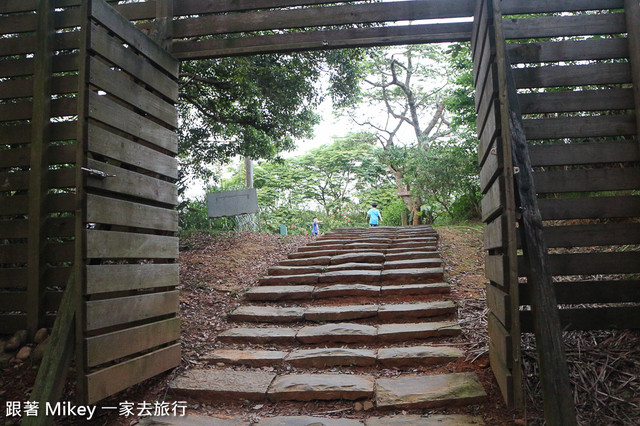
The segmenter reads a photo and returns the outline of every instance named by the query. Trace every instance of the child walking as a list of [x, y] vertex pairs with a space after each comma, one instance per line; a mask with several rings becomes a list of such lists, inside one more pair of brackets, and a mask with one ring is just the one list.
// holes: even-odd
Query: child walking
[[378, 203], [374, 202], [371, 204], [372, 208], [367, 211], [367, 216], [369, 219], [369, 225], [370, 227], [374, 227], [378, 226], [381, 221], [382, 223], [382, 219], [380, 211], [377, 208], [377, 204]]

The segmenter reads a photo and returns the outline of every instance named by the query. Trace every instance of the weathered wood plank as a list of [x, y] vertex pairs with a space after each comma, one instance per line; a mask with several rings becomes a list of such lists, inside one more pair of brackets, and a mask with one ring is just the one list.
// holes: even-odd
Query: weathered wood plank
[[[480, 165], [483, 166], [487, 156], [491, 153], [491, 148], [501, 143], [500, 134], [501, 128], [501, 124], [499, 116], [499, 106], [497, 97], [492, 103], [489, 111], [487, 115], [487, 121], [479, 137], [480, 143], [478, 149], [478, 160]], [[500, 152], [502, 153], [502, 148], [500, 148]], [[503, 162], [501, 158], [499, 162]]]
[[[13, 195], [15, 196], [0, 197], [0, 215], [18, 215], [27, 213], [28, 198], [27, 195]], [[74, 194], [48, 194], [47, 196], [46, 205], [47, 213], [69, 212], [74, 210]]]
[[26, 314], [0, 314], [0, 334], [12, 334], [19, 330], [26, 329]]
[[[43, 228], [44, 236], [49, 237], [70, 237], [74, 236], [73, 227], [73, 218], [64, 218], [46, 218], [43, 222]], [[0, 221], [0, 238], [28, 238], [28, 219], [12, 219], [14, 220]]]
[[634, 105], [633, 93], [631, 89], [613, 88], [614, 89], [552, 92], [521, 94], [518, 97], [521, 108], [522, 114], [561, 112], [592, 111], [620, 110], [633, 109]]
[[529, 147], [532, 166], [536, 167], [547, 166], [570, 165], [604, 163], [611, 163], [635, 161], [640, 160], [640, 148], [635, 140], [626, 140], [628, 141], [590, 142], [571, 144], [535, 145]]
[[543, 227], [543, 231], [548, 247], [584, 247], [612, 245], [634, 245], [640, 243], [640, 223], [610, 223], [606, 224], [575, 225]]
[[485, 193], [493, 183], [497, 177], [501, 174], [503, 170], [501, 146], [498, 142], [500, 141], [496, 139], [494, 143], [489, 148], [489, 154], [487, 155], [480, 171], [480, 188], [483, 193]]
[[517, 88], [535, 88], [565, 86], [600, 85], [622, 83], [631, 83], [631, 69], [629, 63], [595, 63], [597, 64], [558, 66], [545, 66], [530, 68], [514, 69], [513, 74], [516, 81]]
[[[640, 314], [637, 307], [619, 306], [614, 307], [576, 308], [567, 308], [559, 310], [560, 317], [562, 328], [567, 331], [578, 330], [635, 329], [640, 327]], [[531, 311], [522, 311], [520, 316], [523, 332], [531, 332]]]
[[[580, 281], [558, 282], [554, 283], [554, 289], [559, 304], [595, 304], [640, 302], [640, 281], [636, 280], [622, 280], [618, 281], [606, 280], [601, 281]], [[522, 290], [521, 292], [520, 305], [526, 305], [530, 304], [527, 294], [527, 283], [521, 285]]]
[[[640, 252], [606, 252], [604, 253], [585, 253], [553, 254], [549, 256], [552, 273], [554, 275], [580, 275], [603, 274], [630, 274], [640, 272]], [[527, 272], [526, 264], [520, 256], [518, 259], [518, 271], [520, 276], [526, 276]]]
[[[500, 323], [500, 327], [503, 331], [495, 330], [499, 335], [510, 337], [506, 330], [511, 326], [512, 297], [510, 295], [492, 284], [487, 284], [486, 291], [487, 305], [491, 313], [494, 318], [495, 322]], [[512, 341], [507, 344], [505, 339], [501, 345], [500, 345], [503, 349], [502, 353], [508, 354], [512, 353]], [[490, 323], [489, 328], [489, 333], [491, 337], [494, 334], [491, 329], [492, 325]], [[508, 356], [506, 359], [512, 360], [512, 356]], [[506, 362], [510, 368], [511, 361]], [[497, 324], [493, 324], [495, 327]]]
[[255, 36], [220, 39], [188, 40], [176, 40], [172, 46], [172, 54], [182, 60], [236, 56], [316, 50], [408, 44], [465, 41], [469, 39], [471, 23], [461, 23], [413, 25], [407, 26], [393, 26], [377, 28], [356, 28], [333, 30], [318, 30], [284, 34]]
[[585, 36], [609, 34], [620, 34], [626, 32], [625, 15], [622, 13], [612, 13], [610, 14], [566, 16], [554, 16], [530, 18], [520, 18], [512, 19], [506, 18], [503, 23], [506, 39], [522, 39], [552, 37], [573, 36]]
[[27, 303], [27, 291], [0, 291], [0, 312], [15, 311], [26, 311]]
[[539, 199], [539, 204], [543, 220], [557, 220], [598, 218], [637, 217], [637, 214], [640, 209], [640, 196], [608, 196], [602, 197], [558, 198]]
[[[0, 81], [0, 99], [14, 99], [26, 97], [31, 97], [33, 94], [33, 80], [28, 78], [23, 79], [11, 79], [3, 81]], [[52, 94], [67, 94], [77, 92], [77, 77], [72, 75], [67, 76], [58, 76], [52, 78], [51, 87]]]
[[624, 136], [629, 136], [634, 135], [636, 131], [635, 120], [635, 114], [621, 114], [617, 115], [606, 115], [586, 117], [572, 117], [537, 119], [523, 119], [527, 140], [549, 139], [572, 138], [582, 138]]
[[[21, 58], [19, 59], [5, 59], [0, 62], [0, 77], [16, 77], [33, 75], [34, 69], [34, 58]], [[70, 54], [62, 54], [62, 53], [53, 57], [53, 72], [66, 72], [78, 70], [77, 59], [78, 55], [74, 53]]]
[[628, 32], [627, 36], [629, 44], [629, 61], [632, 69], [634, 98], [635, 103], [637, 136], [640, 138], [640, 32], [638, 28], [640, 20], [640, 5], [637, 1], [625, 0], [624, 4], [625, 6], [626, 23]]
[[88, 230], [86, 234], [86, 254], [87, 258], [167, 258], [172, 259], [178, 257], [178, 237], [108, 231]]
[[130, 110], [107, 98], [107, 96], [101, 96], [94, 92], [90, 92], [89, 97], [89, 116], [94, 119], [147, 141], [159, 147], [167, 150], [173, 153], [177, 153], [177, 136], [175, 132], [152, 121]]
[[[3, 39], [0, 45], [0, 56], [6, 56], [28, 54], [34, 53], [36, 45], [37, 39], [34, 35], [29, 35]], [[80, 43], [79, 40], [79, 32], [67, 32], [56, 34], [54, 38], [54, 50], [66, 50], [77, 49]]]
[[268, 30], [306, 27], [327, 26], [410, 20], [469, 17], [473, 15], [474, 4], [466, 0], [432, 0], [428, 2], [410, 0], [402, 2], [386, 3], [376, 3], [361, 5], [332, 6], [328, 7], [262, 11], [231, 15], [213, 15], [182, 19], [174, 22], [173, 30], [175, 39], [198, 36]]
[[176, 210], [156, 207], [146, 205], [112, 198], [89, 194], [87, 197], [87, 221], [101, 224], [118, 225], [157, 230], [177, 232], [178, 228], [178, 218]]
[[87, 294], [92, 294], [169, 287], [173, 287], [177, 286], [179, 282], [178, 271], [178, 264], [133, 264], [111, 265], [90, 265], [86, 266], [86, 273], [87, 281], [86, 290]]
[[88, 167], [99, 170], [114, 176], [106, 179], [89, 178], [87, 182], [87, 187], [94, 188], [155, 201], [155, 202], [169, 204], [173, 206], [177, 204], [177, 187], [175, 184], [147, 176], [105, 163], [93, 160], [88, 160]]
[[602, 169], [585, 169], [563, 170], [555, 170], [540, 172], [536, 172], [534, 175], [536, 189], [539, 194], [546, 193], [580, 192], [597, 191], [628, 190], [637, 189], [639, 180], [639, 170], [632, 168], [604, 168]]
[[179, 365], [181, 361], [181, 355], [180, 344], [177, 344], [161, 349], [134, 359], [90, 374], [86, 376], [88, 396], [88, 403], [94, 403], [121, 390], [138, 383]]
[[179, 303], [178, 291], [163, 292], [147, 294], [86, 302], [86, 330], [89, 331], [139, 321], [170, 314], [177, 312]]
[[559, 1], [537, 0], [511, 0], [502, 5], [502, 9], [504, 15], [515, 14], [521, 14], [544, 13], [574, 11], [598, 10], [603, 9], [619, 9], [623, 7], [623, 0], [565, 0]]
[[[0, 191], [17, 191], [29, 189], [29, 172], [23, 172], [5, 173], [0, 173]], [[60, 169], [50, 171], [50, 177], [48, 180], [48, 188], [62, 188], [74, 186], [75, 181], [73, 179], [73, 169]]]
[[507, 50], [512, 64], [525, 63], [554, 62], [566, 61], [587, 60], [616, 59], [628, 57], [629, 53], [628, 42], [625, 38], [602, 39], [598, 39], [575, 41], [557, 41], [530, 43], [516, 43], [507, 45]]
[[483, 232], [483, 248], [486, 250], [505, 247], [507, 242], [506, 239], [506, 233], [504, 228], [507, 226], [506, 219], [505, 215], [501, 215], [493, 220], [492, 222], [488, 223]]
[[94, 58], [90, 58], [90, 77], [91, 83], [104, 91], [125, 101], [135, 107], [140, 109], [170, 126], [175, 128], [178, 124], [177, 111], [174, 106], [137, 84], [121, 71], [113, 70], [102, 62]]
[[[254, 0], [218, 0], [214, 2], [207, 0], [182, 0], [174, 6], [176, 15], [188, 15], [212, 13], [234, 12], [263, 9], [279, 8], [283, 7], [308, 6], [337, 3], [346, 3], [346, 1], [318, 0], [261, 0], [259, 3]], [[363, 0], [357, 0], [360, 4]]]
[[511, 336], [500, 321], [492, 311], [488, 316], [488, 329], [490, 341], [490, 345], [494, 348], [502, 361], [508, 369], [511, 369], [513, 365], [513, 345]]
[[126, 48], [103, 31], [92, 25], [91, 32], [90, 49], [104, 57], [128, 73], [147, 84], [151, 87], [171, 100], [177, 103], [178, 97], [178, 90], [177, 83], [164, 73], [146, 61], [141, 61], [139, 56], [131, 50]]
[[502, 288], [506, 290], [505, 283], [509, 283], [510, 274], [508, 264], [508, 258], [504, 255], [488, 255], [485, 259], [485, 277]]
[[[32, 101], [22, 101], [9, 104], [0, 105], [0, 122], [9, 121], [28, 120], [32, 119], [32, 116], [34, 107]], [[50, 106], [50, 117], [74, 116], [77, 111], [76, 103], [74, 98], [62, 98], [51, 101]]]
[[489, 355], [491, 368], [493, 372], [505, 402], [506, 406], [514, 406], [514, 381], [512, 372], [506, 365], [504, 361], [501, 357], [498, 351], [492, 344], [490, 340], [489, 347]]
[[180, 321], [177, 317], [169, 319], [106, 334], [93, 337], [86, 339], [87, 353], [87, 362], [89, 367], [94, 367], [98, 365], [134, 354], [164, 344], [178, 340], [180, 337]]
[[[19, 124], [21, 125], [9, 126], [0, 126], [0, 140], [2, 140], [4, 144], [12, 146], [29, 143], [32, 131], [30, 124]], [[76, 126], [77, 122], [72, 121], [68, 122], [52, 123], [51, 136], [51, 141], [69, 141], [75, 139]]]
[[91, 17], [117, 35], [127, 44], [139, 52], [166, 71], [170, 76], [176, 76], [178, 72], [179, 62], [174, 58], [159, 45], [136, 28], [128, 21], [111, 7], [101, 0], [94, 0], [91, 4]]
[[498, 214], [505, 209], [505, 204], [502, 192], [504, 188], [504, 179], [501, 175], [491, 186], [481, 201], [482, 217], [483, 222], [488, 222]]

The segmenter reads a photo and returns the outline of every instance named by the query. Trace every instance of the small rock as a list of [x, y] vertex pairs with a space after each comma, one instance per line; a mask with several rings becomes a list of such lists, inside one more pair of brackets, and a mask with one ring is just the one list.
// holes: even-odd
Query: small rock
[[35, 344], [39, 344], [46, 340], [49, 335], [47, 328], [41, 328], [35, 333], [34, 338], [33, 340]]
[[28, 335], [27, 330], [18, 330], [8, 341], [5, 346], [5, 352], [11, 352], [16, 350], [23, 346], [26, 343]]
[[354, 410], [357, 412], [359, 412], [363, 410], [364, 408], [363, 404], [360, 402], [356, 402], [354, 405]]
[[216, 366], [220, 367], [224, 367], [226, 365], [222, 362], [218, 362], [217, 364], [216, 362]]
[[23, 361], [27, 360], [30, 356], [33, 349], [29, 346], [23, 346], [18, 352], [16, 355], [16, 359]]
[[370, 401], [365, 401], [363, 405], [364, 410], [367, 411], [372, 410], [370, 409], [374, 408], [374, 404]]
[[47, 336], [44, 341], [43, 341], [36, 346], [33, 350], [31, 354], [31, 360], [35, 363], [40, 363], [42, 360], [47, 347], [49, 342], [49, 337]]
[[262, 404], [257, 404], [259, 405], [255, 405], [253, 408], [254, 410], [258, 410], [264, 407], [264, 405]]

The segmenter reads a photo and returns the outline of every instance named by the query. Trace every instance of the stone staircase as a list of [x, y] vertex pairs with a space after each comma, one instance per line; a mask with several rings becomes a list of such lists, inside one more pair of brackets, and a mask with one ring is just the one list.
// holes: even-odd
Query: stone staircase
[[[189, 417], [174, 421], [158, 418], [151, 424], [318, 425], [384, 425], [388, 424], [447, 425], [483, 424], [481, 418], [464, 415], [424, 415], [431, 409], [479, 403], [486, 395], [475, 373], [466, 372], [435, 374], [427, 370], [456, 360], [464, 354], [453, 344], [461, 330], [455, 319], [456, 305], [448, 299], [449, 285], [443, 282], [443, 269], [437, 249], [437, 234], [430, 226], [396, 228], [386, 227], [345, 229], [327, 234], [290, 255], [288, 259], [269, 269], [268, 275], [260, 279], [259, 285], [249, 290], [242, 305], [228, 315], [235, 326], [219, 334], [217, 348], [203, 358], [211, 367], [190, 370], [170, 383], [170, 391], [176, 399], [194, 399], [210, 404], [225, 401], [247, 401], [252, 406], [269, 404], [277, 406], [283, 402], [302, 404], [307, 401], [332, 401], [347, 408], [336, 412], [344, 413], [358, 402], [362, 411], [353, 419], [330, 417], [289, 416], [263, 417], [257, 421], [245, 420], [248, 416], [225, 420], [208, 417]], [[393, 416], [394, 410], [411, 410], [409, 415]]]

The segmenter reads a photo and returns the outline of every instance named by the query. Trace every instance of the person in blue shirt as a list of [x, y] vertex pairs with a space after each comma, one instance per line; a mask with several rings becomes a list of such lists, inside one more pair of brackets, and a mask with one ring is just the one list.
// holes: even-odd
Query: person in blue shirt
[[381, 221], [382, 223], [382, 219], [380, 211], [377, 208], [377, 204], [378, 203], [374, 202], [371, 204], [372, 208], [367, 211], [367, 216], [369, 219], [369, 226], [372, 227], [378, 226]]
[[312, 234], [315, 235], [319, 235], [319, 222], [316, 216], [313, 219], [312, 230]]

